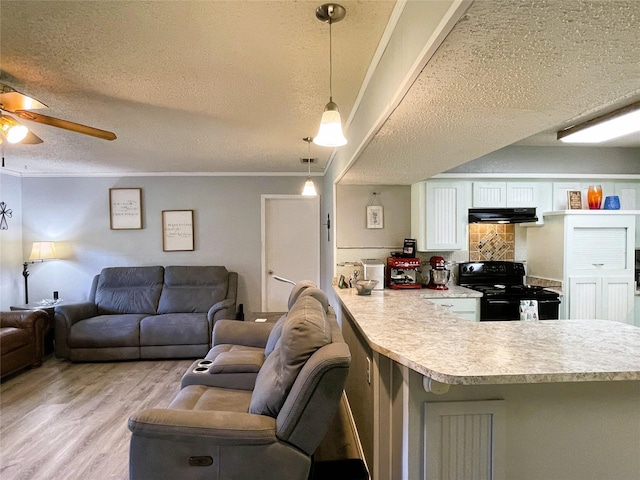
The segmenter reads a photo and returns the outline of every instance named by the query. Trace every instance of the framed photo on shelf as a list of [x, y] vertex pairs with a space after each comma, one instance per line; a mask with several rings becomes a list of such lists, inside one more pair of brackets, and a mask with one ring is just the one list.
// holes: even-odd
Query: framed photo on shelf
[[379, 229], [383, 228], [383, 206], [367, 206], [367, 229]]
[[569, 210], [578, 209], [582, 209], [582, 202], [581, 191], [577, 190], [568, 190], [567, 193], [567, 205]]
[[112, 230], [123, 229], [142, 229], [141, 188], [109, 188], [110, 206], [110, 227]]
[[193, 210], [163, 210], [162, 216], [163, 251], [194, 251]]

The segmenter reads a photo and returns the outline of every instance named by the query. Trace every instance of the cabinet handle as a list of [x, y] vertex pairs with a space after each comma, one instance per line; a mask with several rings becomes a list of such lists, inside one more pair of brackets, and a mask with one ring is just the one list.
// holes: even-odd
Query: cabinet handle
[[593, 263], [592, 265], [595, 267], [601, 267], [605, 265], [602, 263]]
[[453, 304], [441, 304], [442, 307], [448, 308], [452, 308], [453, 306]]

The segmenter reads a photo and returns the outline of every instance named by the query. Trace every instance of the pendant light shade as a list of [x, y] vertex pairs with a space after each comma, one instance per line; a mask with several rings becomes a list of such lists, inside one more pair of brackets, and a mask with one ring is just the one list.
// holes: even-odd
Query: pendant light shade
[[331, 99], [325, 108], [321, 121], [318, 133], [313, 140], [314, 143], [321, 146], [332, 147], [339, 147], [347, 144], [347, 140], [343, 134], [341, 118], [338, 107]]
[[316, 191], [314, 183], [311, 178], [310, 173], [310, 164], [315, 160], [311, 156], [310, 151], [312, 139], [311, 137], [306, 137], [302, 139], [307, 143], [308, 147], [308, 156], [306, 159], [302, 159], [302, 161], [307, 163], [308, 167], [308, 176], [303, 188], [302, 195], [305, 196], [317, 196], [317, 191]]
[[317, 196], [317, 192], [314, 184], [310, 177], [308, 177], [304, 185], [304, 187], [302, 193], [303, 196]]
[[330, 97], [329, 101], [325, 107], [318, 132], [313, 142], [319, 146], [332, 147], [339, 147], [347, 144], [347, 140], [343, 133], [341, 118], [337, 104], [333, 102], [332, 95], [332, 31], [331, 29], [332, 23], [342, 20], [346, 14], [346, 10], [341, 5], [335, 4], [325, 4], [317, 8], [316, 13], [316, 17], [323, 22], [329, 23], [329, 32], [330, 36], [329, 49], [329, 58], [330, 76], [329, 80], [330, 92]]
[[25, 139], [29, 131], [27, 127], [19, 123], [13, 118], [9, 116], [4, 115], [0, 115], [0, 128], [9, 143], [18, 143]]

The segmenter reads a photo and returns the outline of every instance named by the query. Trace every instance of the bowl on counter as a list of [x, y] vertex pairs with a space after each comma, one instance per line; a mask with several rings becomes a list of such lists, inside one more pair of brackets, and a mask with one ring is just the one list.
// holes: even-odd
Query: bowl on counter
[[371, 292], [378, 283], [378, 280], [359, 280], [355, 282], [355, 287], [358, 295], [371, 295]]

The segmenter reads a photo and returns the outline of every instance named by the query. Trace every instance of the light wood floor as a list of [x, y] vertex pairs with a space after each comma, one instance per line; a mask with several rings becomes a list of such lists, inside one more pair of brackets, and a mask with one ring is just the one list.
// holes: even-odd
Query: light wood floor
[[141, 409], [167, 406], [179, 390], [181, 377], [193, 360], [175, 360], [76, 364], [49, 357], [41, 367], [27, 371], [4, 381], [0, 386], [0, 480], [128, 480], [128, 452], [130, 435], [126, 422], [131, 414]]
[[[181, 377], [193, 360], [174, 360], [101, 363], [74, 363], [49, 357], [40, 368], [26, 371], [0, 384], [0, 480], [129, 480], [128, 467], [130, 432], [127, 427], [127, 420], [132, 413], [147, 408], [161, 408], [167, 406], [179, 390]], [[350, 427], [348, 408], [343, 399], [340, 408], [315, 456], [318, 461], [360, 457], [356, 435]]]

